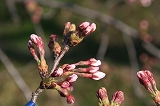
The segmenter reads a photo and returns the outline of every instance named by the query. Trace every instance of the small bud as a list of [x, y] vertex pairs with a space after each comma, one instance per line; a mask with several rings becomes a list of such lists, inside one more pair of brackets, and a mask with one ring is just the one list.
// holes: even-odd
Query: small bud
[[96, 27], [96, 24], [94, 23], [90, 24], [89, 22], [84, 22], [80, 24], [77, 30], [78, 34], [78, 36], [83, 37], [85, 37], [91, 33], [95, 31]]
[[76, 67], [76, 65], [75, 64], [72, 64], [68, 65], [64, 68], [69, 71], [75, 69]]
[[71, 83], [75, 82], [77, 80], [78, 76], [75, 74], [73, 74], [69, 76], [66, 80]]
[[71, 86], [70, 82], [66, 81], [64, 81], [57, 84], [59, 85], [63, 88], [67, 88]]
[[92, 74], [92, 78], [91, 79], [95, 80], [99, 80], [105, 77], [106, 74], [102, 72], [98, 71]]
[[50, 36], [50, 42], [49, 40], [48, 46], [52, 52], [53, 52], [55, 57], [58, 56], [59, 56], [59, 55], [61, 51], [61, 47], [57, 41], [55, 40], [57, 40], [57, 36], [53, 34]]
[[30, 38], [33, 44], [34, 43], [36, 45], [40, 54], [40, 57], [43, 58], [44, 58], [44, 51], [45, 53], [44, 48], [44, 44], [42, 38], [34, 34], [31, 34]]
[[63, 69], [61, 68], [59, 68], [55, 70], [51, 75], [51, 77], [58, 77], [62, 76], [63, 72]]
[[40, 61], [38, 57], [35, 49], [31, 40], [29, 40], [28, 43], [28, 47], [32, 55], [37, 62], [39, 62]]
[[101, 106], [109, 106], [110, 104], [108, 99], [107, 90], [103, 87], [101, 87], [96, 93], [96, 95], [99, 100], [99, 104], [102, 104], [99, 106], [103, 105]]
[[90, 60], [89, 58], [90, 64], [90, 65], [95, 66], [100, 66], [101, 65], [101, 61], [99, 60], [97, 60], [93, 58], [91, 58]]
[[93, 73], [97, 72], [99, 69], [99, 67], [90, 66], [88, 69], [88, 72]]
[[148, 78], [148, 76], [145, 71], [139, 71], [138, 73], [137, 71], [137, 76], [139, 80], [140, 83], [152, 94], [154, 94], [154, 90], [152, 89], [152, 85]]
[[82, 30], [87, 28], [90, 24], [89, 22], [84, 22], [82, 23], [77, 27]]
[[65, 98], [67, 98], [67, 103], [72, 105], [73, 103], [74, 105], [75, 99], [73, 95], [69, 95]]
[[113, 94], [111, 102], [111, 106], [120, 106], [121, 104], [124, 100], [124, 95], [122, 91], [117, 91]]

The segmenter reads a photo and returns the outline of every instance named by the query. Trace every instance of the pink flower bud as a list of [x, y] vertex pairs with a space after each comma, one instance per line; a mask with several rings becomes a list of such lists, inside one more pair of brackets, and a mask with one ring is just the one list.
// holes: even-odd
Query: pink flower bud
[[140, 83], [148, 90], [149, 90], [150, 93], [154, 93], [154, 90], [152, 89], [152, 85], [148, 78], [148, 76], [145, 71], [139, 71], [138, 73], [137, 71], [137, 76], [139, 80]]
[[89, 22], [84, 22], [80, 24], [77, 30], [78, 34], [78, 36], [86, 37], [88, 35], [92, 32], [95, 31], [96, 27], [96, 24], [94, 23], [90, 24]]
[[45, 56], [44, 55], [44, 44], [41, 37], [38, 36], [34, 34], [31, 34], [30, 38], [33, 44], [34, 43], [36, 45], [39, 51], [41, 57]]
[[145, 71], [146, 75], [147, 73], [148, 78], [152, 85], [155, 91], [156, 89], [157, 91], [156, 84], [156, 83], [153, 77], [153, 75], [150, 71], [146, 70]]
[[88, 72], [93, 73], [97, 72], [99, 69], [99, 67], [90, 66], [88, 69]]
[[70, 82], [66, 81], [64, 81], [57, 84], [59, 85], [63, 88], [67, 88], [71, 86]]
[[66, 80], [71, 83], [75, 82], [77, 80], [78, 76], [75, 74], [73, 74], [69, 76]]
[[95, 80], [99, 80], [105, 77], [106, 74], [102, 72], [98, 71], [92, 74], [92, 78], [91, 79]]
[[90, 65], [95, 66], [100, 66], [101, 65], [101, 61], [99, 60], [94, 59], [96, 58], [91, 58], [90, 60], [89, 58]]
[[[124, 95], [122, 91], [117, 91], [113, 94], [111, 102], [114, 104], [116, 104], [120, 105], [124, 100]], [[114, 105], [113, 104], [113, 106], [114, 106]]]
[[68, 65], [64, 68], [69, 71], [75, 69], [76, 65], [74, 64], [69, 64], [71, 65]]
[[90, 24], [89, 22], [84, 22], [80, 24], [78, 28], [82, 30], [87, 28]]
[[92, 28], [91, 32], [94, 32], [96, 29], [96, 25], [97, 24], [93, 23], [92, 22], [91, 27]]
[[109, 106], [110, 104], [108, 99], [107, 90], [103, 87], [101, 87], [96, 93], [96, 95], [99, 100], [99, 104], [102, 104], [104, 106]]
[[73, 95], [69, 95], [65, 98], [67, 98], [67, 103], [70, 104], [74, 104], [75, 100], [75, 99]]
[[30, 39], [28, 42], [28, 47], [35, 60], [36, 60], [38, 63], [39, 59], [36, 52], [32, 42]]
[[58, 77], [62, 76], [63, 72], [63, 69], [61, 68], [59, 68], [55, 70], [51, 75], [51, 77]]

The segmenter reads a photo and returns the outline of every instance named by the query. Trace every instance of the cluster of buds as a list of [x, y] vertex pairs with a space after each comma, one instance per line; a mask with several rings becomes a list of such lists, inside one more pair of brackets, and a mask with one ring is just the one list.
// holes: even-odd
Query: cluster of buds
[[99, 106], [120, 106], [121, 104], [124, 100], [124, 95], [122, 91], [117, 91], [113, 94], [111, 102], [109, 102], [108, 95], [107, 94], [107, 90], [103, 87], [102, 87], [99, 89], [98, 90], [96, 94], [97, 97], [99, 101]]
[[25, 4], [26, 8], [31, 16], [32, 22], [35, 23], [39, 23], [40, 19], [41, 21], [41, 16], [43, 12], [43, 8], [39, 6], [37, 2], [33, 0], [25, 0]]
[[[65, 24], [63, 43], [64, 41], [64, 46], [62, 49], [61, 47], [57, 41], [57, 36], [53, 34], [50, 37], [49, 43], [48, 46], [53, 53], [55, 58], [52, 70], [48, 73], [48, 66], [45, 59], [44, 55], [45, 55], [44, 45], [43, 41], [41, 37], [34, 34], [30, 35], [30, 39], [28, 42], [28, 47], [30, 51], [34, 58], [37, 62], [40, 76], [41, 76], [42, 80], [40, 84], [40, 89], [53, 89], [57, 90], [61, 97], [66, 97], [67, 99], [67, 103], [72, 104], [74, 103], [75, 99], [73, 95], [71, 95], [73, 88], [72, 84], [78, 79], [78, 76], [86, 78], [89, 78], [93, 80], [99, 80], [105, 77], [105, 73], [98, 71], [102, 61], [92, 58], [86, 61], [81, 61], [74, 64], [65, 64], [61, 66], [57, 67], [61, 59], [64, 55], [69, 49], [69, 47], [75, 46], [76, 45], [81, 42], [84, 38], [96, 29], [96, 25], [94, 23], [90, 24], [89, 22], [82, 22], [76, 30], [75, 24], [70, 24], [72, 23], [68, 22]], [[38, 50], [39, 54], [38, 56], [36, 50]], [[37, 49], [34, 49], [36, 45]], [[81, 69], [80, 66], [84, 66]]]
[[[28, 47], [35, 60], [36, 60], [38, 65], [39, 73], [42, 79], [47, 78], [48, 74], [48, 64], [47, 66], [46, 61], [44, 57], [45, 54], [44, 45], [42, 38], [34, 34], [31, 34], [30, 39], [28, 42]], [[34, 46], [36, 46], [38, 50], [39, 54], [39, 58], [38, 55]]]
[[70, 24], [72, 23], [68, 22], [65, 24], [64, 34], [63, 32], [64, 37], [63, 41], [65, 45], [69, 45], [71, 47], [77, 45], [79, 43], [87, 36], [91, 33], [95, 31], [96, 27], [96, 24], [94, 23], [84, 22], [79, 25], [77, 29], [75, 24]]
[[158, 89], [157, 91], [156, 83], [153, 77], [153, 75], [150, 71], [146, 70], [141, 71], [137, 72], [137, 76], [139, 80], [139, 81], [150, 93], [152, 98], [158, 106], [159, 104], [160, 106], [160, 93]]

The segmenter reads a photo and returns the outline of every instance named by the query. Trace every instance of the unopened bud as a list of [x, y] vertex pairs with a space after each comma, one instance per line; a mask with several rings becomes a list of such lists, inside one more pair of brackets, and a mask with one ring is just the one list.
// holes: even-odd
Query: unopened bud
[[124, 100], [124, 95], [122, 91], [117, 91], [113, 94], [112, 98], [111, 103], [112, 106], [120, 106], [121, 104]]
[[90, 65], [95, 66], [100, 66], [101, 65], [101, 61], [99, 60], [97, 60], [93, 58], [91, 58], [90, 60], [89, 58], [90, 64]]
[[63, 69], [61, 68], [59, 68], [55, 70], [51, 75], [51, 77], [58, 77], [62, 76], [63, 72]]
[[73, 95], [69, 95], [65, 98], [67, 98], [67, 103], [70, 104], [74, 104], [75, 100], [75, 99]]
[[98, 71], [92, 74], [92, 78], [91, 79], [95, 80], [99, 80], [105, 77], [106, 74], [102, 72]]
[[96, 95], [99, 100], [99, 104], [101, 104], [103, 106], [109, 106], [110, 104], [108, 99], [107, 90], [103, 87], [101, 87], [96, 93]]
[[74, 64], [70, 64], [66, 66], [65, 69], [69, 71], [75, 69], [76, 67], [76, 65]]
[[77, 80], [78, 76], [75, 74], [73, 74], [69, 76], [66, 80], [71, 83], [75, 82]]

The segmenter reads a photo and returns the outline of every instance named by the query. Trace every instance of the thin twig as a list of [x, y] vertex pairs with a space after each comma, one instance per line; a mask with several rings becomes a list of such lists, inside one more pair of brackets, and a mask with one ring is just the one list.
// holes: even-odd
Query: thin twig
[[10, 13], [12, 21], [15, 23], [13, 24], [19, 24], [21, 20], [20, 19], [19, 15], [17, 14], [17, 10], [15, 4], [15, 0], [5, 0], [6, 2], [7, 7]]
[[20, 88], [24, 95], [27, 101], [28, 100], [29, 102], [30, 99], [31, 94], [30, 96], [31, 92], [31, 91], [23, 79], [20, 75], [19, 73], [12, 63], [4, 52], [0, 49], [0, 59], [6, 68], [8, 72], [12, 77], [19, 88]]
[[137, 80], [136, 74], [139, 70], [139, 67], [137, 57], [136, 51], [132, 38], [130, 36], [123, 34], [124, 41], [127, 48], [128, 53], [131, 67], [132, 72], [131, 70], [131, 77], [132, 83], [134, 90], [134, 94], [135, 92], [136, 96], [142, 100], [144, 101], [142, 102], [144, 102], [146, 106], [149, 106], [149, 104], [146, 99], [144, 94], [143, 93], [142, 89], [140, 88], [140, 84], [138, 82], [138, 78]]
[[43, 92], [44, 89], [42, 89], [39, 87], [38, 87], [35, 92], [32, 93], [32, 97], [31, 99], [35, 104], [36, 102], [37, 98], [41, 92]]
[[58, 58], [57, 57], [54, 61], [53, 67], [51, 71], [49, 77], [51, 75], [56, 68], [59, 63], [59, 62], [67, 51], [69, 50], [69, 46], [67, 45], [65, 45], [63, 49]]
[[104, 29], [102, 29], [101, 39], [99, 48], [97, 53], [97, 57], [96, 55], [97, 59], [98, 59], [102, 61], [104, 60], [105, 54], [106, 54], [109, 41], [109, 35], [106, 31], [106, 27], [104, 24]]

